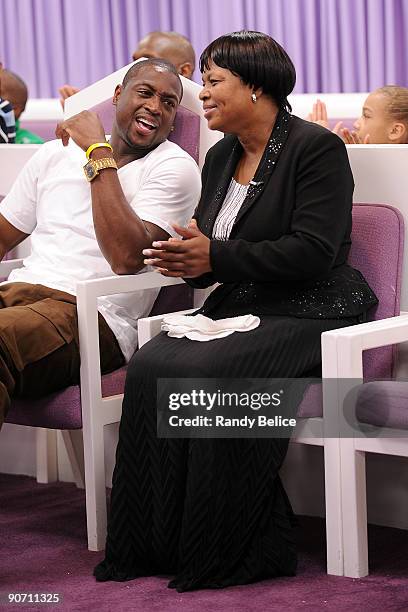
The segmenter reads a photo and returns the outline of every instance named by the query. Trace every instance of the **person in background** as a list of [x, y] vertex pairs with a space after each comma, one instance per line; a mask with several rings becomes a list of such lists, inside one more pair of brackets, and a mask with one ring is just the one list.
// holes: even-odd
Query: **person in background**
[[[0, 427], [12, 397], [40, 397], [78, 382], [80, 363], [76, 303], [77, 281], [124, 274], [134, 274], [147, 270], [143, 262], [142, 249], [150, 245], [152, 241], [176, 236], [172, 223], [187, 223], [199, 198], [200, 176], [197, 164], [180, 146], [167, 140], [183, 93], [181, 81], [173, 65], [163, 60], [150, 59], [133, 65], [113, 93], [115, 112], [110, 142], [106, 140], [104, 129], [96, 113], [84, 111], [63, 122], [58, 129], [59, 139], [43, 144], [23, 168], [10, 191], [1, 203], [0, 226], [0, 257], [31, 234], [31, 252], [20, 269], [13, 270], [6, 282], [0, 285]], [[116, 295], [98, 299], [101, 370], [105, 373], [118, 368], [130, 358], [137, 345], [137, 319], [149, 313], [158, 292], [154, 289], [134, 295]]]
[[[191, 80], [195, 67], [195, 52], [189, 40], [184, 36], [176, 32], [153, 31], [149, 33], [140, 41], [138, 46], [132, 55], [133, 61], [142, 57], [151, 58], [162, 58], [172, 63], [176, 68], [179, 74]], [[64, 108], [65, 99], [77, 93], [80, 89], [67, 84], [59, 88], [61, 106]]]
[[[304, 391], [305, 377], [321, 374], [321, 333], [365, 320], [367, 310], [378, 302], [362, 275], [347, 264], [350, 244], [353, 180], [344, 143], [329, 131], [292, 115], [287, 98], [295, 85], [295, 67], [283, 48], [267, 34], [247, 30], [221, 36], [204, 50], [199, 62], [204, 86], [199, 93], [208, 127], [228, 134], [208, 151], [202, 174], [203, 188], [193, 221], [186, 227], [173, 226], [182, 239], [156, 241], [144, 251], [146, 264], [154, 266], [163, 276], [180, 277], [199, 289], [218, 284], [197, 314], [187, 317], [189, 326], [199, 325], [201, 315], [233, 331], [239, 317], [255, 319], [254, 326], [242, 333], [234, 332], [203, 343], [182, 334], [175, 323], [172, 337], [162, 332], [134, 353], [128, 367], [113, 482], [105, 559], [94, 570], [97, 581], [134, 579], [139, 576], [174, 575], [169, 587], [182, 591], [246, 584], [262, 579], [296, 574], [296, 550], [293, 513], [278, 473], [288, 449], [288, 436], [220, 439], [213, 437], [158, 436], [157, 427], [157, 381], [164, 378], [177, 390], [177, 379], [192, 378], [209, 379], [224, 389], [222, 379], [241, 379], [248, 389], [251, 379], [296, 378], [293, 390]], [[302, 393], [285, 407], [295, 415]]]
[[163, 58], [172, 63], [176, 68], [179, 74], [191, 80], [195, 67], [195, 52], [189, 40], [184, 36], [176, 32], [171, 32], [155, 31], [146, 35], [139, 43], [138, 47], [133, 53], [132, 57], [134, 61], [144, 57]]
[[[337, 122], [332, 131], [342, 137], [346, 144], [408, 144], [408, 88], [390, 85], [378, 89], [369, 94], [364, 103], [361, 116], [354, 124], [354, 131], [342, 127], [342, 122]], [[312, 112], [308, 115], [307, 119], [324, 127], [330, 129], [326, 106], [323, 101], [317, 100], [313, 107]]]
[[4, 85], [3, 82], [5, 70], [0, 61], [0, 144], [11, 144], [15, 142], [15, 117], [12, 105], [8, 99], [7, 99], [3, 90]]
[[8, 70], [4, 69], [2, 75], [2, 92], [12, 105], [14, 111], [16, 132], [15, 141], [16, 144], [42, 144], [44, 141], [37, 135], [28, 130], [20, 128], [20, 118], [25, 109], [28, 97], [28, 90], [24, 81], [16, 74]]

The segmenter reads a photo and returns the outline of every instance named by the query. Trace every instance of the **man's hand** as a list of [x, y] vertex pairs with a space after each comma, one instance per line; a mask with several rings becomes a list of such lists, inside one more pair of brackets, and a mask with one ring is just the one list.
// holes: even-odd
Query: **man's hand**
[[345, 144], [369, 144], [369, 134], [366, 135], [363, 140], [361, 137], [359, 137], [356, 131], [351, 131], [347, 128], [343, 128], [341, 131], [341, 136]]
[[185, 239], [171, 238], [167, 241], [153, 242], [151, 249], [144, 249], [143, 254], [149, 258], [144, 260], [144, 264], [154, 266], [157, 270], [165, 276], [172, 277], [183, 277], [185, 278], [196, 277], [211, 271], [210, 256], [210, 241], [198, 228], [195, 220], [193, 219], [186, 228], [177, 225], [173, 225], [175, 231]]
[[70, 137], [80, 147], [86, 152], [89, 146], [97, 142], [104, 142], [106, 138], [103, 126], [97, 114], [94, 112], [86, 110], [68, 119], [57, 125], [56, 132], [56, 136], [61, 139], [64, 146], [67, 146]]
[[66, 84], [59, 88], [60, 99], [60, 103], [62, 107], [62, 109], [64, 109], [65, 101], [67, 98], [72, 96], [80, 91], [81, 90], [77, 88], [68, 84]]
[[[311, 122], [313, 122], [327, 129], [330, 129], [329, 124], [326, 105], [324, 102], [319, 99], [317, 99], [313, 106], [312, 112], [308, 114], [306, 119]], [[342, 121], [336, 123], [332, 131], [334, 134], [339, 134], [342, 125]]]

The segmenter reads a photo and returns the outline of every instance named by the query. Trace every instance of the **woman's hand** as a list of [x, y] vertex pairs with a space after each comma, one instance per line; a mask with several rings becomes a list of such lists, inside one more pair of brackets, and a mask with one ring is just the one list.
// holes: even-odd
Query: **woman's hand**
[[177, 225], [173, 225], [175, 231], [185, 239], [171, 238], [167, 241], [153, 242], [151, 249], [144, 249], [143, 254], [148, 258], [144, 260], [144, 264], [154, 266], [158, 272], [168, 277], [181, 277], [185, 278], [196, 277], [211, 271], [210, 258], [210, 241], [198, 228], [195, 220], [193, 219], [186, 228]]
[[106, 139], [104, 129], [97, 113], [86, 110], [77, 114], [57, 125], [56, 132], [56, 136], [61, 139], [64, 146], [67, 146], [70, 137], [80, 148], [86, 151], [89, 146], [97, 142], [104, 142]]

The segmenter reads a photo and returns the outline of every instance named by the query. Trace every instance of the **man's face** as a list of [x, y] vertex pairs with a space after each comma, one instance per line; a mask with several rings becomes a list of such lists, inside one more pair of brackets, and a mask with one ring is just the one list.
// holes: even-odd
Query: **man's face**
[[149, 150], [154, 148], [167, 138], [171, 129], [182, 93], [181, 85], [177, 76], [158, 66], [143, 66], [125, 87], [119, 85], [115, 92], [114, 102], [117, 106], [116, 113], [116, 126], [119, 137], [132, 149], [140, 149]]

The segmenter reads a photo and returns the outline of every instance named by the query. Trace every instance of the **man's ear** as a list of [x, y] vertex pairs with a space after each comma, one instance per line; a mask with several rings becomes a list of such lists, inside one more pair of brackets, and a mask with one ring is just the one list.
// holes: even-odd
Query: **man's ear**
[[392, 124], [388, 134], [389, 140], [396, 144], [401, 143], [405, 143], [407, 139], [407, 128], [403, 123], [397, 122]]
[[117, 85], [115, 89], [114, 95], [112, 100], [112, 104], [115, 105], [116, 105], [118, 101], [122, 91], [122, 85]]
[[190, 62], [186, 62], [178, 66], [178, 70], [179, 74], [189, 79], [192, 77], [193, 72], [193, 68], [191, 63]]

